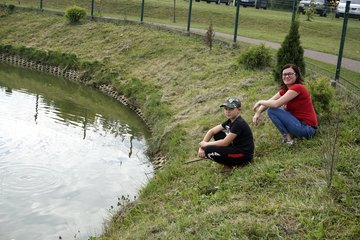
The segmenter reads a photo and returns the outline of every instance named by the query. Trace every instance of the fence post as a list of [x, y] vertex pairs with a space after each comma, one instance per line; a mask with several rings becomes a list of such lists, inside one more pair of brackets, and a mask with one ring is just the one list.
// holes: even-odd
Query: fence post
[[335, 76], [335, 80], [336, 82], [339, 78], [341, 66], [343, 51], [345, 39], [346, 31], [347, 27], [348, 17], [350, 5], [350, 1], [346, 1], [346, 5], [344, 15], [343, 25], [341, 38], [340, 43], [338, 58], [337, 63]]
[[43, 0], [40, 0], [40, 9], [42, 12], [43, 8]]
[[141, 22], [143, 22], [144, 14], [144, 1], [146, 0], [142, 0], [141, 9]]
[[235, 44], [237, 40], [238, 24], [239, 14], [240, 4], [240, 0], [234, 0], [234, 4], [236, 1], [236, 13], [235, 20], [234, 35], [233, 41]]
[[189, 3], [189, 8], [188, 19], [187, 30], [189, 33], [190, 29], [191, 18], [192, 10], [192, 0], [190, 0]]
[[93, 21], [94, 17], [94, 0], [91, 0], [91, 18]]

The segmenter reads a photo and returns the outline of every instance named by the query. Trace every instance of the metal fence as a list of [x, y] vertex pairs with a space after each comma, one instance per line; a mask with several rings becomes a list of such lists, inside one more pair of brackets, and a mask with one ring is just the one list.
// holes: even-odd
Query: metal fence
[[[221, 26], [230, 29], [234, 28], [234, 42], [236, 42], [237, 32], [237, 19], [239, 15], [238, 8], [231, 4], [227, 6], [229, 14], [219, 16], [215, 8], [204, 8], [205, 2], [200, 2], [197, 0], [164, 0], [160, 1], [156, 0], [0, 0], [0, 3], [22, 7], [44, 10], [53, 10], [63, 12], [70, 6], [76, 5], [84, 8], [90, 17], [103, 18], [112, 18], [122, 20], [129, 20], [141, 22], [153, 22], [176, 25], [178, 22], [182, 23], [187, 23], [187, 30], [190, 31], [190, 24], [196, 24], [196, 26], [209, 26], [209, 19], [202, 18], [201, 15], [204, 15], [204, 11], [213, 11], [207, 14], [211, 16], [210, 20], [214, 26]], [[338, 65], [335, 73], [327, 73], [331, 78], [335, 78], [338, 82], [357, 92], [360, 92], [360, 82], [350, 81], [339, 73], [341, 68], [338, 61]], [[282, 4], [282, 8], [289, 12], [293, 11], [293, 19], [295, 14], [297, 0], [292, 0], [272, 1], [268, 0], [269, 6]], [[339, 44], [340, 45], [339, 54], [340, 58], [339, 60], [341, 65], [342, 54], [342, 50], [346, 45], [346, 41], [358, 41], [360, 40], [345, 39], [346, 25], [346, 15], [344, 18], [343, 38]], [[224, 8], [226, 4], [221, 4]]]

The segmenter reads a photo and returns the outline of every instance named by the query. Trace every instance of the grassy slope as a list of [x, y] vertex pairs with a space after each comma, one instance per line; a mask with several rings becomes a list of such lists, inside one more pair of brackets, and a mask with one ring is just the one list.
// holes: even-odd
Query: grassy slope
[[[282, 11], [266, 10], [251, 8], [245, 8], [241, 7], [239, 21], [238, 35], [281, 43], [288, 32], [291, 16], [291, 11]], [[303, 36], [301, 40], [304, 48], [338, 55], [342, 25], [342, 19], [335, 19], [333, 15], [329, 14], [328, 18], [320, 17], [316, 15], [312, 21], [306, 21], [306, 15], [300, 15], [301, 26], [300, 31]], [[207, 29], [211, 21], [216, 31], [233, 34], [234, 30], [235, 12], [236, 8], [231, 6], [211, 4], [204, 2], [197, 2], [193, 1], [192, 18], [191, 27]], [[95, 1], [95, 15], [110, 16], [135, 20], [140, 21], [141, 0], [107, 0], [105, 1]], [[173, 0], [145, 0], [144, 21], [157, 22], [173, 24]], [[347, 27], [345, 47], [344, 48], [344, 57], [360, 60], [360, 25], [358, 19], [349, 19]], [[188, 11], [189, 3], [186, 1], [178, 0], [176, 3], [176, 24], [182, 26], [187, 26]], [[55, 0], [44, 0], [43, 7], [47, 9], [59, 9], [63, 11], [69, 6], [73, 5], [74, 1], [70, 0], [59, 1]], [[0, 3], [4, 2], [22, 6], [40, 7], [38, 1], [33, 0], [24, 2], [15, 0], [0, 0]], [[77, 0], [75, 3], [85, 8], [90, 16], [90, 1], [84, 0]]]
[[[140, 198], [119, 215], [115, 214], [111, 224], [102, 239], [302, 239], [307, 238], [322, 239], [359, 239], [360, 204], [359, 131], [360, 117], [358, 113], [359, 105], [342, 100], [340, 144], [334, 186], [329, 190], [326, 185], [326, 164], [324, 154], [333, 135], [334, 127], [326, 120], [321, 121], [321, 131], [314, 139], [299, 142], [293, 147], [280, 146], [278, 133], [264, 116], [264, 125], [254, 129], [256, 144], [255, 164], [237, 169], [230, 175], [220, 174], [218, 165], [205, 161], [187, 165], [182, 164], [185, 160], [196, 158], [197, 144], [207, 128], [224, 119], [218, 106], [228, 95], [239, 95], [243, 101], [243, 117], [250, 122], [252, 116], [251, 107], [256, 100], [273, 95], [275, 89], [270, 70], [252, 72], [236, 66], [236, 58], [241, 50], [215, 46], [211, 54], [205, 45], [196, 39], [135, 25], [111, 24], [88, 22], [82, 25], [71, 26], [64, 23], [62, 18], [42, 14], [18, 13], [0, 20], [0, 44], [24, 45], [44, 49], [76, 53], [80, 58], [101, 61], [122, 74], [125, 80], [135, 76], [156, 86], [162, 95], [162, 101], [172, 107], [173, 119], [164, 127], [155, 126], [156, 133], [165, 148], [169, 162], [164, 170], [160, 171], [141, 192]], [[174, 131], [178, 136], [169, 134]]]

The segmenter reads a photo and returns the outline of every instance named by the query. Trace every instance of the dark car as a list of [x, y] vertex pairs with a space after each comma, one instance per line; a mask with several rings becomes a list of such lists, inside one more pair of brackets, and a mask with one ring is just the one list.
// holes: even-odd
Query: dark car
[[[255, 7], [255, 0], [241, 0], [239, 1], [241, 6], [248, 7], [248, 6], [251, 7]], [[238, 0], [235, 0], [234, 2], [234, 6], [238, 6], [237, 5]]]
[[215, 2], [216, 4], [225, 3], [226, 5], [230, 5], [231, 1], [232, 0], [195, 0], [196, 2], [205, 1], [208, 3]]
[[[260, 8], [267, 9], [267, 0], [240, 0], [240, 5], [244, 7], [256, 7], [258, 9]], [[237, 5], [238, 0], [234, 0], [234, 6], [238, 6]]]

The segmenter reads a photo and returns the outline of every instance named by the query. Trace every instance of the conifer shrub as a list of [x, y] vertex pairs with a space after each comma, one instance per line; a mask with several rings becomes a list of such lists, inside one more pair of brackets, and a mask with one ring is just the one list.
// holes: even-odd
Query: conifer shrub
[[264, 68], [270, 66], [271, 66], [272, 59], [271, 55], [270, 48], [265, 47], [265, 46], [262, 42], [262, 44], [255, 46], [250, 47], [245, 51], [240, 54], [238, 61], [239, 64], [243, 64], [247, 69], [251, 69], [251, 70]]
[[281, 80], [281, 69], [284, 65], [289, 64], [294, 64], [298, 66], [302, 75], [305, 76], [305, 71], [304, 50], [300, 44], [299, 23], [298, 21], [292, 21], [289, 33], [285, 38], [280, 48], [277, 53], [277, 63], [273, 73], [275, 81]]
[[68, 8], [67, 7], [65, 14], [65, 18], [71, 23], [76, 23], [80, 22], [80, 20], [84, 19], [86, 15], [86, 13], [85, 9], [77, 6], [72, 6]]

